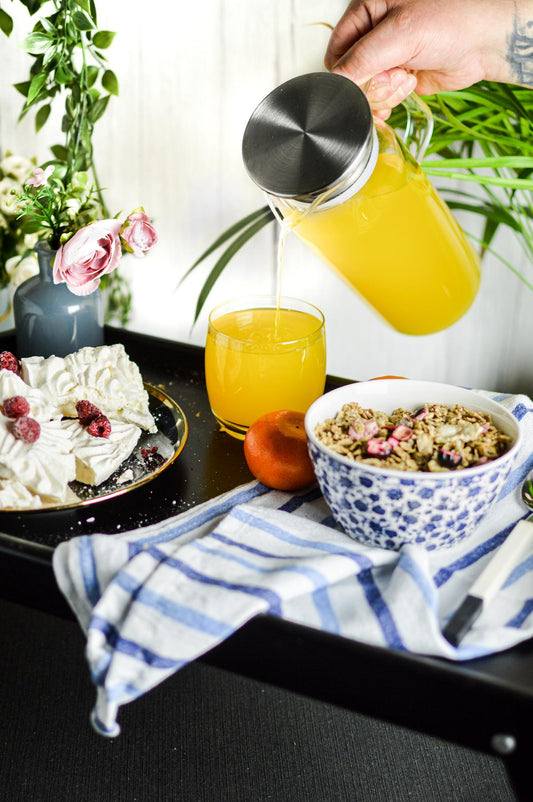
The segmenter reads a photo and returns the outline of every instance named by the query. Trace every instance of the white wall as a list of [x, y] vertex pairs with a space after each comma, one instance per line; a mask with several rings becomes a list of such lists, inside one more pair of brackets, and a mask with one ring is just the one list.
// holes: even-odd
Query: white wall
[[[120, 81], [120, 97], [112, 100], [103, 119], [98, 123], [95, 141], [97, 165], [110, 210], [126, 212], [142, 204], [155, 220], [161, 241], [145, 260], [127, 258], [121, 269], [131, 280], [134, 293], [133, 329], [167, 338], [203, 344], [207, 316], [205, 312], [191, 331], [196, 296], [208, 271], [208, 264], [176, 290], [179, 278], [221, 231], [265, 202], [247, 176], [241, 161], [241, 137], [249, 115], [260, 100], [280, 82], [302, 72], [321, 69], [328, 30], [314, 22], [335, 23], [345, 6], [344, 0], [204, 0], [200, 3], [154, 1], [149, 7], [140, 0], [97, 1], [100, 28], [119, 32], [107, 56]], [[329, 373], [355, 378], [397, 374], [505, 391], [533, 392], [533, 293], [492, 256], [484, 261], [482, 288], [472, 308], [462, 320], [443, 333], [417, 338], [401, 335], [388, 328], [294, 237], [287, 243], [282, 292], [302, 297], [320, 306], [326, 317]], [[48, 145], [62, 136], [48, 124], [36, 138], [31, 118], [16, 126], [22, 100], [10, 84], [27, 78], [28, 59], [16, 44], [34, 24], [20, 4], [8, 4], [16, 17], [16, 30], [10, 39], [0, 38], [0, 148], [46, 159]], [[276, 232], [272, 224], [245, 248], [231, 264], [210, 297], [208, 305], [243, 292], [271, 292], [275, 286]], [[514, 240], [508, 235], [500, 245], [513, 265], [533, 277], [533, 271]]]

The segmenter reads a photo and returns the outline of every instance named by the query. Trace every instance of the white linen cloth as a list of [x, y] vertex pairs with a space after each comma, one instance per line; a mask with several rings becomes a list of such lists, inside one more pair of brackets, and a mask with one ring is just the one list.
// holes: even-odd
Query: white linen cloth
[[466, 660], [506, 649], [533, 636], [533, 552], [522, 559], [457, 648], [449, 644], [440, 632], [488, 561], [518, 521], [530, 514], [520, 499], [520, 485], [533, 466], [533, 403], [528, 397], [492, 395], [521, 419], [525, 432], [524, 445], [497, 503], [475, 533], [452, 548], [428, 552], [422, 546], [406, 545], [399, 552], [365, 546], [339, 531], [318, 488], [293, 495], [269, 490], [255, 481], [157, 524], [121, 534], [81, 536], [57, 546], [52, 563], [58, 583], [87, 635], [86, 656], [98, 695], [91, 719], [96, 731], [113, 738], [121, 731], [116, 719], [119, 706], [140, 696], [191, 661], [208, 651], [258, 613], [264, 612], [374, 645], [455, 660]]

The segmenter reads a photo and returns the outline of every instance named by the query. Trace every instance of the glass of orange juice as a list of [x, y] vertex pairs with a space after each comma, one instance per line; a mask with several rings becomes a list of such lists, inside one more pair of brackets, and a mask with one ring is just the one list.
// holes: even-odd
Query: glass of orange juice
[[259, 417], [267, 412], [283, 409], [305, 412], [311, 403], [324, 392], [326, 371], [326, 352], [324, 316], [318, 308], [302, 300], [274, 295], [240, 298], [222, 303], [212, 310], [209, 319], [205, 355], [206, 384], [211, 409], [222, 428], [233, 436], [242, 439], [250, 425]]

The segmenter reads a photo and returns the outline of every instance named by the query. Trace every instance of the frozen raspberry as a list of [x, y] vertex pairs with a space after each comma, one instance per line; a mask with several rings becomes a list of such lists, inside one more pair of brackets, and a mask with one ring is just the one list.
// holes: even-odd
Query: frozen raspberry
[[21, 416], [27, 416], [30, 410], [30, 407], [27, 399], [22, 396], [13, 396], [4, 400], [3, 405], [3, 414], [9, 418], [17, 418]]
[[11, 426], [11, 431], [14, 437], [28, 443], [33, 443], [37, 441], [40, 435], [41, 426], [35, 419], [23, 415], [14, 420]]
[[96, 418], [92, 419], [87, 428], [89, 434], [95, 437], [108, 437], [111, 431], [111, 424], [108, 418], [104, 415], [100, 413]]
[[98, 407], [88, 400], [84, 399], [77, 402], [76, 405], [76, 410], [80, 423], [84, 426], [88, 426], [93, 420], [102, 415], [101, 411]]
[[144, 461], [146, 469], [150, 471], [154, 471], [154, 470], [165, 462], [165, 458], [160, 454], [158, 452], [158, 446], [154, 446], [150, 448], [145, 447], [140, 449], [140, 453]]
[[0, 354], [0, 369], [6, 369], [20, 375], [20, 365], [18, 360], [11, 352], [7, 351], [2, 351]]
[[398, 441], [405, 441], [410, 439], [413, 435], [413, 430], [407, 425], [400, 424], [396, 426], [392, 433], [392, 437], [393, 437]]
[[377, 438], [367, 440], [367, 453], [376, 456], [384, 457], [389, 456], [393, 449], [394, 442], [390, 441], [394, 439], [390, 437], [387, 441]]

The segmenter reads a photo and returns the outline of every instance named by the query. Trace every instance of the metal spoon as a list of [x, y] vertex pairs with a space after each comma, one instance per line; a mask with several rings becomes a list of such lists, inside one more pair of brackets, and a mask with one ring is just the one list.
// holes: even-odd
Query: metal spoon
[[523, 502], [529, 507], [533, 509], [533, 480], [528, 476], [524, 481], [521, 488], [521, 497]]

